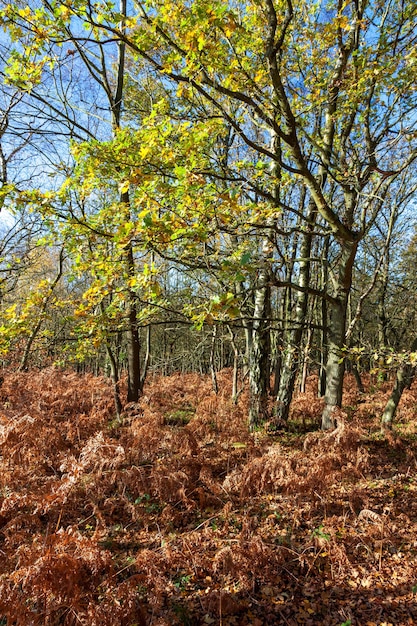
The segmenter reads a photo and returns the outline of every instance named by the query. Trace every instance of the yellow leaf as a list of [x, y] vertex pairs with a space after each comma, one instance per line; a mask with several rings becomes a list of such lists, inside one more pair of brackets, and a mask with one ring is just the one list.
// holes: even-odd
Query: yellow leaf
[[137, 23], [137, 19], [132, 17], [125, 19], [125, 23], [126, 27], [131, 28], [133, 28]]
[[31, 14], [31, 9], [27, 6], [23, 8], [18, 10], [18, 13], [21, 17], [26, 18], [30, 16]]
[[341, 29], [345, 30], [349, 30], [350, 29], [350, 25], [349, 18], [346, 16], [342, 16], [339, 18], [339, 22], [338, 22]]
[[235, 442], [231, 444], [234, 449], [245, 449], [246, 447], [246, 443], [239, 442]]
[[129, 190], [130, 182], [130, 181], [126, 180], [128, 181], [123, 181], [123, 182], [119, 184], [119, 192], [121, 193], [125, 193]]

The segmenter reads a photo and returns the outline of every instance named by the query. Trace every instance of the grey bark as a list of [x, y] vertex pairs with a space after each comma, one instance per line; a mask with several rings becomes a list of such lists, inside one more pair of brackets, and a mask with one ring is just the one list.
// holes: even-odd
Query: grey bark
[[308, 288], [310, 280], [310, 268], [311, 264], [310, 260], [312, 243], [312, 233], [314, 226], [316, 215], [315, 205], [311, 202], [307, 218], [308, 224], [306, 231], [303, 234], [300, 252], [299, 273], [299, 284], [301, 288], [297, 293], [294, 324], [294, 328], [289, 335], [288, 343], [282, 365], [279, 388], [276, 401], [274, 420], [277, 425], [285, 424], [288, 419], [290, 406], [294, 391], [296, 378], [299, 367], [301, 351], [301, 346], [305, 325], [308, 301]]
[[120, 421], [122, 409], [122, 404], [120, 396], [119, 383], [119, 370], [116, 358], [108, 342], [106, 342], [105, 347], [107, 356], [109, 361], [111, 378], [112, 378], [113, 388], [113, 394], [115, 406], [116, 416], [118, 421]]
[[352, 279], [353, 264], [357, 248], [357, 242], [342, 241], [340, 258], [338, 264], [338, 273], [335, 279], [334, 295], [331, 302], [328, 329], [328, 355], [326, 369], [326, 380], [325, 407], [322, 417], [322, 429], [326, 430], [335, 427], [334, 413], [336, 409], [341, 406], [342, 400], [343, 382], [345, 367], [345, 358], [342, 350], [345, 342], [347, 308]]
[[231, 327], [227, 326], [229, 332], [230, 342], [232, 347], [233, 353], [233, 365], [232, 388], [232, 401], [235, 405], [237, 403], [238, 395], [238, 384], [239, 362], [239, 352], [236, 343], [235, 339], [235, 335]]
[[217, 334], [217, 327], [215, 324], [213, 327], [210, 354], [210, 368], [212, 383], [212, 388], [217, 396], [219, 390], [218, 385], [216, 368], [215, 359], [215, 350]]
[[[141, 378], [140, 355], [140, 342], [137, 315], [137, 303], [136, 294], [128, 288], [127, 309], [127, 318], [128, 322], [127, 337], [128, 384], [127, 397], [127, 402], [138, 402], [141, 392]], [[135, 276], [135, 264], [132, 245], [130, 243], [125, 247], [127, 275], [130, 279]], [[129, 203], [129, 197], [127, 193], [121, 195], [126, 196], [125, 201]]]
[[[273, 244], [270, 238], [270, 233], [268, 228], [262, 241], [261, 260], [255, 287], [253, 320], [252, 325], [252, 334], [250, 343], [249, 370], [250, 405], [249, 412], [249, 428], [252, 430], [269, 419], [270, 415], [268, 404], [270, 387], [271, 363], [270, 359], [271, 345], [270, 327], [271, 323], [271, 260], [273, 252]], [[281, 156], [281, 144], [277, 132], [271, 131], [271, 151], [277, 158], [271, 161], [271, 174], [275, 180], [273, 192], [273, 203], [278, 207], [280, 192], [281, 170], [279, 163]], [[268, 227], [274, 226], [276, 221], [275, 217], [271, 216], [265, 221]]]
[[307, 333], [307, 336], [303, 353], [303, 362], [301, 379], [300, 384], [300, 393], [306, 393], [306, 385], [308, 373], [308, 366], [312, 341], [313, 332], [310, 326]]
[[141, 368], [139, 389], [140, 395], [142, 394], [148, 371], [151, 360], [151, 349], [152, 327], [150, 323], [146, 328], [146, 344], [144, 360]]
[[[408, 363], [398, 369], [393, 389], [384, 410], [381, 420], [382, 429], [391, 429], [392, 427], [396, 412], [404, 390], [410, 385], [415, 376], [415, 366]], [[411, 352], [417, 352], [417, 336], [413, 341], [411, 347]]]
[[[322, 398], [325, 394], [326, 386], [326, 365], [328, 353], [328, 347], [327, 340], [328, 332], [327, 328], [328, 324], [328, 304], [326, 298], [322, 298], [320, 302], [319, 317], [320, 334], [319, 343], [319, 364], [318, 387], [317, 391], [318, 397]], [[326, 290], [328, 279], [328, 256], [330, 240], [328, 235], [323, 248], [321, 268], [321, 287], [323, 291]]]
[[249, 428], [253, 430], [269, 418], [268, 404], [270, 369], [269, 355], [270, 351], [270, 317], [271, 313], [270, 298], [270, 277], [268, 268], [266, 265], [259, 270], [254, 300], [254, 308], [250, 346], [249, 363], [249, 382], [250, 396], [249, 419]]

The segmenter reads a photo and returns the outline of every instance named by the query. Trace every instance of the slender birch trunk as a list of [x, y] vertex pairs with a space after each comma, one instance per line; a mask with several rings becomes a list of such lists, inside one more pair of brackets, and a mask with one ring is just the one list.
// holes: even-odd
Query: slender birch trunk
[[271, 313], [269, 268], [265, 266], [259, 272], [254, 300], [254, 308], [250, 346], [249, 363], [249, 383], [250, 393], [249, 426], [252, 431], [269, 418], [268, 402], [270, 371], [270, 319]]

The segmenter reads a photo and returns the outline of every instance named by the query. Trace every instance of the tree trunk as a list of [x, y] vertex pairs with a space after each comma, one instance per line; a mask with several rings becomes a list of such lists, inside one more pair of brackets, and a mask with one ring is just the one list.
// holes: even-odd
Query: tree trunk
[[109, 360], [110, 368], [110, 372], [113, 384], [113, 394], [115, 406], [116, 414], [117, 421], [122, 421], [120, 420], [122, 409], [122, 404], [120, 396], [119, 385], [119, 374], [118, 365], [114, 354], [107, 342], [105, 346], [107, 355]]
[[[128, 320], [127, 337], [127, 345], [128, 379], [127, 402], [138, 402], [141, 391], [140, 352], [140, 342], [137, 318], [137, 307], [136, 294], [128, 289], [127, 320]], [[127, 274], [129, 278], [135, 276], [135, 266], [133, 252], [131, 244], [126, 247], [126, 254]]]
[[[321, 398], [325, 395], [326, 387], [326, 365], [328, 353], [328, 304], [326, 298], [321, 299], [319, 314], [320, 335], [319, 356], [319, 365], [318, 386], [317, 393], [319, 398]], [[326, 239], [323, 248], [321, 268], [321, 287], [324, 292], [327, 290], [328, 276], [328, 257], [330, 241], [329, 235]]]
[[[127, 402], [137, 402], [140, 396], [144, 381], [141, 381], [140, 354], [140, 342], [137, 315], [137, 301], [136, 294], [128, 288], [127, 307], [127, 347], [128, 379]], [[112, 118], [113, 135], [115, 136], [121, 126], [121, 118], [124, 93], [126, 43], [120, 40], [117, 45], [118, 56], [116, 77], [114, 93], [113, 94], [106, 78], [102, 83], [109, 101]], [[127, 280], [135, 277], [135, 263], [132, 242], [129, 241], [125, 247], [125, 256]], [[126, 222], [130, 222], [130, 198], [129, 191], [120, 193], [120, 201], [126, 216]], [[121, 16], [127, 17], [127, 0], [119, 0], [119, 9]], [[124, 25], [121, 26], [122, 32], [124, 32]]]
[[146, 328], [146, 350], [141, 371], [140, 378], [140, 385], [139, 389], [140, 395], [142, 395], [144, 386], [150, 363], [151, 359], [151, 347], [152, 327], [150, 323]]
[[[411, 383], [415, 375], [415, 367], [410, 364], [406, 364], [399, 368], [391, 395], [386, 405], [382, 416], [381, 423], [382, 429], [391, 429], [399, 402], [403, 392]], [[413, 342], [411, 348], [411, 352], [417, 351], [417, 336]]]
[[274, 399], [278, 396], [280, 382], [282, 367], [282, 353], [283, 331], [282, 327], [276, 334], [274, 357], [273, 371], [274, 381], [272, 391], [272, 395]]
[[334, 415], [336, 408], [341, 406], [342, 401], [343, 383], [345, 367], [345, 358], [342, 350], [345, 343], [346, 323], [348, 300], [351, 286], [353, 265], [357, 248], [357, 242], [342, 241], [339, 263], [338, 274], [335, 278], [335, 293], [331, 301], [328, 328], [328, 355], [326, 367], [326, 381], [325, 406], [322, 416], [322, 429], [327, 430], [334, 427]]
[[235, 341], [235, 335], [231, 327], [228, 325], [227, 327], [229, 332], [230, 342], [232, 347], [233, 353], [233, 365], [232, 388], [232, 396], [231, 396], [233, 404], [237, 404], [238, 396], [238, 384], [239, 362], [239, 353], [238, 348]]
[[264, 267], [259, 272], [255, 294], [253, 319], [249, 359], [249, 380], [250, 396], [249, 419], [249, 426], [252, 431], [269, 418], [268, 403], [270, 376], [270, 363], [269, 359], [270, 347], [270, 316], [271, 312], [270, 299], [269, 273], [268, 268]]
[[[381, 360], [385, 361], [385, 357], [388, 343], [387, 332], [388, 322], [386, 314], [386, 296], [388, 281], [388, 259], [386, 258], [384, 265], [380, 272], [379, 283], [377, 307], [378, 340], [378, 348], [381, 354]], [[382, 366], [378, 373], [378, 381], [383, 382], [387, 380], [387, 370]]]
[[308, 330], [306, 342], [303, 355], [303, 363], [301, 380], [300, 385], [300, 392], [305, 394], [306, 390], [306, 383], [308, 375], [308, 365], [310, 357], [310, 353], [312, 341], [313, 332], [310, 327]]
[[280, 382], [278, 393], [276, 401], [274, 420], [277, 425], [285, 424], [288, 420], [290, 406], [293, 396], [296, 378], [299, 367], [301, 346], [308, 303], [308, 288], [310, 280], [310, 261], [312, 242], [312, 232], [315, 224], [316, 212], [314, 203], [310, 202], [309, 210], [307, 215], [308, 225], [307, 230], [303, 233], [303, 237], [300, 250], [299, 275], [299, 286], [302, 288], [297, 292], [294, 328], [290, 333], [281, 371]]
[[217, 396], [219, 390], [218, 385], [216, 368], [215, 357], [215, 352], [217, 333], [217, 327], [215, 324], [213, 327], [210, 354], [210, 368], [212, 383], [212, 388]]
[[365, 393], [365, 389], [356, 363], [352, 363], [352, 370], [359, 393], [363, 394]]

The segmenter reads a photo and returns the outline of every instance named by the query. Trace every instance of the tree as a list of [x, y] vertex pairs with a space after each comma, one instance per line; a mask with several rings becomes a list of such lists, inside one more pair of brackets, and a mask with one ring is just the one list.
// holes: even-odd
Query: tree
[[[90, 45], [82, 46], [77, 36], [72, 33], [70, 24], [60, 18], [48, 44], [60, 48], [62, 40], [68, 41], [64, 54], [55, 57], [55, 63], [50, 59], [49, 81], [53, 81], [55, 98], [53, 104], [49, 103], [46, 95], [38, 88], [41, 82], [39, 76], [34, 69], [35, 64], [27, 59], [27, 48], [23, 48], [22, 54], [15, 53], [15, 64], [11, 63], [6, 71], [10, 82], [15, 82], [18, 87], [29, 96], [30, 106], [34, 108], [40, 103], [46, 116], [50, 115], [49, 122], [55, 117], [54, 126], [60, 128], [68, 128], [70, 137], [78, 139], [94, 136], [91, 129], [90, 114], [83, 112], [77, 117], [76, 110], [78, 102], [71, 102], [62, 92], [71, 93], [74, 87], [74, 69], [68, 70], [68, 57], [72, 57], [75, 52], [92, 80], [97, 84], [106, 100], [100, 100], [102, 105], [107, 101], [109, 121], [113, 134], [117, 133], [121, 126], [125, 59], [125, 43], [111, 44], [117, 52], [117, 64], [112, 67], [112, 60], [107, 54], [105, 44], [98, 38], [95, 42], [90, 38]], [[126, 306], [128, 358], [128, 401], [137, 401], [143, 385], [140, 369], [140, 349], [135, 294], [131, 292], [125, 302]], [[127, 240], [124, 249], [127, 282], [135, 276], [135, 261], [131, 243]], [[120, 192], [120, 205], [125, 221], [129, 223], [129, 191], [123, 188]], [[70, 206], [64, 220], [73, 226], [75, 217]], [[35, 57], [42, 47], [34, 37], [32, 41]], [[87, 220], [83, 225], [83, 220], [78, 220], [80, 227], [84, 227], [87, 234], [90, 227]], [[21, 74], [17, 78], [13, 71], [23, 66], [26, 70]], [[22, 8], [19, 15], [25, 19], [31, 13]], [[114, 369], [115, 361], [107, 344], [108, 355]], [[62, 211], [55, 211], [55, 218], [62, 219], [65, 209]], [[46, 56], [40, 64], [45, 69]], [[121, 10], [125, 11], [125, 3], [121, 2]], [[118, 379], [118, 372], [113, 372], [114, 377]], [[53, 214], [51, 204], [49, 214]], [[17, 58], [22, 64], [18, 67]], [[50, 19], [54, 15], [50, 11]], [[16, 34], [12, 29], [12, 37]], [[55, 64], [57, 71], [53, 72]], [[71, 44], [76, 50], [70, 48]]]
[[393, 424], [394, 419], [403, 391], [410, 386], [415, 376], [416, 362], [417, 338], [415, 338], [410, 347], [410, 354], [405, 356], [404, 362], [399, 365], [396, 375], [392, 392], [384, 409], [381, 421], [382, 429], [391, 429]]
[[[392, 322], [394, 328], [394, 320], [390, 320], [394, 311], [401, 324], [397, 329], [395, 349], [383, 355], [386, 367], [396, 366], [396, 371], [393, 388], [382, 415], [381, 424], [383, 429], [392, 429], [396, 412], [404, 390], [411, 385], [415, 377], [416, 365], [417, 339], [415, 335], [415, 279], [413, 270], [415, 266], [416, 248], [416, 235], [414, 226], [414, 232], [405, 249], [397, 260], [397, 269], [394, 275], [399, 287], [393, 297], [388, 298], [389, 294], [387, 285], [387, 302], [385, 302], [388, 320]], [[400, 295], [400, 307], [396, 301], [398, 291]]]
[[[365, 3], [350, 2], [329, 11], [320, 5], [309, 12], [304, 4], [283, 3], [279, 15], [271, 0], [251, 8], [251, 18], [228, 7], [195, 3], [189, 8], [184, 6], [150, 12], [141, 6], [133, 33], [125, 34], [108, 23], [98, 24], [93, 15], [88, 16], [91, 23], [122, 38], [132, 50], [180, 85], [185, 83], [216, 106], [250, 148], [274, 161], [289, 176], [295, 175], [303, 181], [320, 216], [331, 230], [339, 245], [338, 266], [334, 276], [334, 290], [331, 294], [328, 333], [326, 407], [323, 417], [323, 428], [331, 427], [333, 408], [340, 405], [344, 365], [341, 353], [345, 338], [347, 304], [352, 280], [352, 269], [359, 241], [368, 233], [380, 210], [390, 185], [400, 173], [414, 161], [415, 153], [412, 111], [415, 98], [412, 82], [414, 58], [409, 52], [415, 40], [415, 7], [398, 3], [389, 13], [379, 3], [371, 7]], [[248, 135], [244, 120], [253, 115], [280, 139], [280, 149], [273, 151], [256, 137]], [[239, 102], [241, 118], [231, 118], [224, 100]], [[271, 94], [266, 100], [260, 95], [261, 87]], [[392, 168], [393, 147], [398, 161]], [[303, 112], [309, 104], [314, 116]], [[395, 80], [395, 94], [390, 93], [389, 88]], [[241, 51], [247, 51], [242, 60], [238, 57]], [[317, 125], [317, 104], [321, 120]], [[306, 47], [306, 31], [310, 39]], [[181, 14], [181, 22], [175, 20]]]
[[[371, 230], [397, 177], [413, 164], [416, 156], [414, 71], [417, 9], [411, 1], [391, 3], [387, 9], [380, 0], [371, 4], [363, 0], [312, 4], [299, 0], [266, 0], [235, 5], [197, 0], [193, 2], [148, 2], [127, 13], [125, 5], [67, 3], [63, 6], [44, 2], [36, 9], [3, 2], [2, 20], [15, 39], [30, 38], [31, 51], [15, 55], [8, 74], [17, 81], [13, 63], [19, 66], [19, 79], [26, 86], [33, 75], [38, 79], [51, 59], [45, 55], [52, 41], [65, 46], [69, 40], [84, 63], [90, 50], [97, 50], [100, 61], [87, 60], [90, 73], [102, 85], [114, 114], [121, 100], [110, 101], [122, 88], [120, 71], [115, 91], [111, 88], [104, 50], [106, 46], [130, 54], [152, 71], [167, 97], [158, 101], [159, 114], [168, 101], [177, 103], [177, 111], [169, 106], [158, 132], [180, 111], [195, 127], [203, 120], [217, 136], [233, 130], [235, 156], [223, 172], [223, 187], [238, 191], [241, 207], [248, 207], [258, 232], [252, 307], [253, 316], [246, 329], [251, 339], [250, 377], [253, 383], [252, 426], [265, 419], [270, 323], [269, 290], [280, 285], [273, 277], [279, 251], [270, 235], [277, 226], [280, 212], [298, 214], [302, 206], [302, 219], [317, 231], [302, 235], [304, 259], [299, 267], [299, 284], [290, 286], [298, 293], [297, 329], [286, 344], [300, 344], [300, 323], [307, 301], [311, 246], [315, 237], [329, 237], [334, 269], [325, 295], [328, 307], [326, 385], [323, 428], [332, 427], [334, 409], [341, 404], [347, 312], [354, 262], [359, 245]], [[198, 176], [200, 182], [187, 196], [205, 205], [203, 214], [207, 221], [221, 204], [219, 184], [213, 193], [213, 180], [219, 181], [220, 172], [207, 159], [204, 165], [186, 152], [188, 124], [174, 129], [184, 150], [178, 155], [187, 176]], [[137, 175], [152, 164], [147, 145], [155, 139], [155, 126], [149, 125], [149, 136], [135, 135], [127, 150], [139, 150], [140, 161], [128, 175], [122, 193], [142, 184]], [[158, 217], [155, 209], [147, 218], [147, 239], [150, 243], [158, 228], [179, 233], [169, 210]], [[289, 398], [297, 364], [290, 352], [281, 383]], [[185, 175], [176, 169], [176, 183], [168, 186], [171, 203], [188, 194], [182, 185]], [[153, 162], [153, 185], [158, 173], [175, 170], [173, 155], [162, 149], [159, 171]], [[128, 219], [131, 196], [120, 203]], [[304, 188], [307, 200], [300, 206], [300, 194], [289, 191]]]

